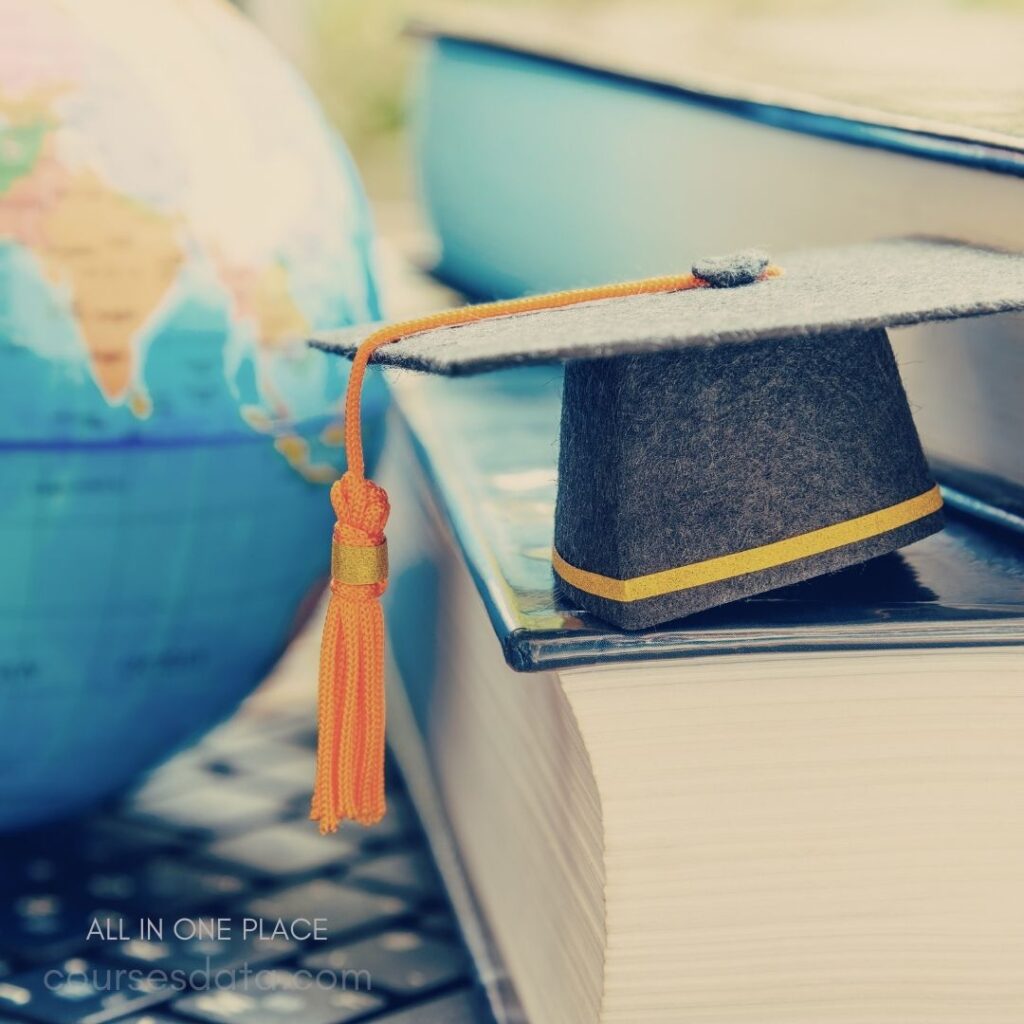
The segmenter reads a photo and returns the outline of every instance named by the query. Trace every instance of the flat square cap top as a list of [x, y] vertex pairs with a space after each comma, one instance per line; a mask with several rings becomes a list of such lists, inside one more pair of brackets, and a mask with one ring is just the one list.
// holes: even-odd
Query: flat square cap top
[[[1024, 256], [942, 240], [897, 239], [840, 247], [812, 249], [772, 255], [783, 274], [751, 283], [597, 300], [550, 310], [526, 312], [424, 331], [383, 347], [374, 354], [373, 363], [450, 375], [463, 375], [531, 363], [558, 362], [688, 347], [818, 335], [1024, 310]], [[379, 326], [370, 324], [314, 335], [310, 344], [348, 357]]]

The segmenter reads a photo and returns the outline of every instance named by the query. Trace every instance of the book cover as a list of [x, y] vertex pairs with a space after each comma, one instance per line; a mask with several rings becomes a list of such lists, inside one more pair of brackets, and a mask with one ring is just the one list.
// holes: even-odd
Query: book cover
[[732, 604], [658, 629], [635, 633], [619, 632], [556, 599], [551, 564], [561, 373], [557, 368], [538, 367], [467, 379], [404, 378], [395, 391], [407, 429], [402, 432], [431, 488], [429, 496], [404, 495], [411, 475], [403, 470], [390, 485], [397, 520], [391, 530], [394, 573], [388, 597], [398, 648], [411, 636], [417, 644], [434, 635], [422, 617], [431, 614], [429, 571], [424, 565], [419, 532], [403, 518], [402, 508], [421, 508], [425, 500], [438, 508], [468, 564], [507, 662], [516, 670], [531, 671], [600, 661], [758, 651], [1024, 644], [1024, 564], [1018, 544], [996, 536], [954, 514], [943, 533], [863, 566]]

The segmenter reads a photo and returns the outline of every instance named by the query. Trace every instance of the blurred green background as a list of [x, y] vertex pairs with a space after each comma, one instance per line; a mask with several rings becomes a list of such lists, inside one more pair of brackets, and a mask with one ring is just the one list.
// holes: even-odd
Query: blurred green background
[[[414, 0], [241, 0], [240, 4], [303, 73], [352, 150], [374, 199], [389, 199], [407, 194], [406, 164], [401, 139], [416, 48], [415, 41], [403, 36], [403, 27], [414, 17], [428, 17], [433, 6]], [[474, 7], [593, 9], [603, 5], [592, 0], [474, 0]]]

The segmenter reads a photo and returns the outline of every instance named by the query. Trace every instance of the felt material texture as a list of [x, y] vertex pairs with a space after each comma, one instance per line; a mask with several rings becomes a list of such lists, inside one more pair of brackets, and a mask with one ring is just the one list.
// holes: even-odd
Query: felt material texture
[[[572, 566], [619, 579], [636, 577], [769, 544], [874, 512], [922, 494], [933, 485], [885, 331], [877, 330], [776, 340], [573, 362], [566, 369], [563, 397], [555, 548]], [[788, 564], [657, 597], [630, 602], [608, 601], [558, 581], [571, 600], [623, 629], [642, 628], [850, 565], [923, 537], [941, 527], [940, 512], [887, 533]]]
[[[523, 363], [565, 361], [729, 343], [748, 343], [764, 339], [792, 339], [934, 320], [1024, 310], [1024, 255], [1004, 253], [941, 240], [904, 239], [772, 255], [785, 274], [737, 288], [708, 288], [590, 302], [549, 311], [523, 314], [433, 330], [385, 346], [372, 357], [375, 363], [452, 375], [480, 372]], [[348, 356], [375, 327], [365, 325], [315, 336], [312, 345]], [[698, 261], [697, 266], [714, 266], [712, 261]]]
[[754, 283], [769, 264], [769, 256], [758, 250], [747, 250], [742, 252], [720, 257], [709, 257], [697, 261], [691, 268], [693, 274], [701, 278], [716, 288], [741, 286]]

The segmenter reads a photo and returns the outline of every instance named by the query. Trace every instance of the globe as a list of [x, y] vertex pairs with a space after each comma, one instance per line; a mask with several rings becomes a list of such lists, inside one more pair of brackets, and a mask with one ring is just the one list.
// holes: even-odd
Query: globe
[[[345, 370], [334, 360], [297, 343], [309, 330], [376, 317], [368, 212], [351, 164], [297, 76], [233, 7], [215, 0], [0, 0], [0, 830], [75, 813], [116, 791], [230, 712], [277, 660], [322, 587], [328, 562], [331, 514], [326, 486], [342, 468], [340, 406]], [[383, 411], [380, 390], [367, 395], [369, 440]]]

